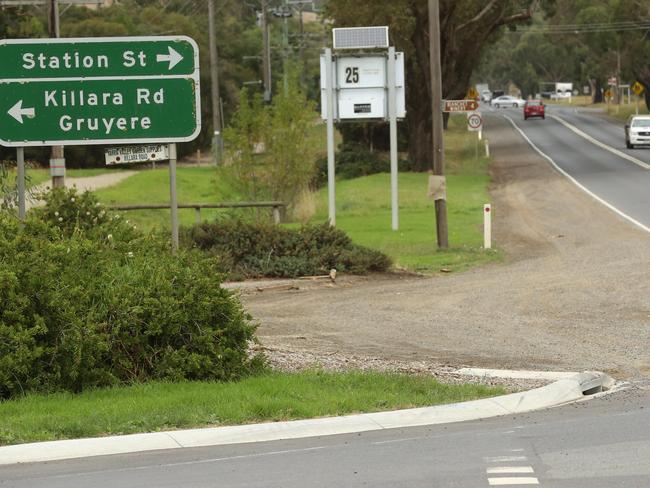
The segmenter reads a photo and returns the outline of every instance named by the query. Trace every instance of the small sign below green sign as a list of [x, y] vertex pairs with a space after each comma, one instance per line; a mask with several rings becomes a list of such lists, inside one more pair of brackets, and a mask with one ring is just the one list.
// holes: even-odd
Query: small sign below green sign
[[58, 39], [46, 40], [0, 40], [0, 135], [0, 145], [17, 146], [76, 145], [115, 143], [163, 142], [168, 143], [188, 141], [197, 137], [201, 127], [198, 47], [192, 39], [182, 36], [175, 37]]

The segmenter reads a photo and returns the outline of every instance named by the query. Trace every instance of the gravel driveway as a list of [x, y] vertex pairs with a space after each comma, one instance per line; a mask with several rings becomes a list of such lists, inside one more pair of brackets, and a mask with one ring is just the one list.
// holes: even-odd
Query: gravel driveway
[[[95, 176], [73, 178], [65, 177], [65, 186], [68, 188], [76, 187], [79, 192], [92, 191], [115, 185], [136, 174], [138, 171], [122, 171], [103, 174]], [[51, 182], [46, 182], [31, 188], [30, 193], [36, 195], [44, 191], [51, 186]], [[26, 204], [27, 209], [37, 207], [43, 205], [44, 201], [28, 198]]]
[[272, 350], [306, 352], [324, 357], [331, 354], [440, 364], [508, 368], [570, 370], [597, 369], [622, 377], [650, 376], [650, 236], [627, 223], [585, 194], [556, 172], [522, 140], [502, 118], [490, 116], [487, 129], [494, 161], [492, 167], [493, 179], [494, 235], [496, 244], [507, 253], [506, 264], [492, 265], [459, 274], [443, 275], [430, 278], [382, 276], [348, 280], [339, 285], [302, 286], [297, 290], [242, 293], [247, 308], [260, 323], [259, 335], [263, 345]]

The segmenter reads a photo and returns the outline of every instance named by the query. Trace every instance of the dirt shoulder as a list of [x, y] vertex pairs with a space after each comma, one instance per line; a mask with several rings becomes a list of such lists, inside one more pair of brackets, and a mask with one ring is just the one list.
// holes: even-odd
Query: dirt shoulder
[[488, 120], [487, 131], [494, 160], [491, 170], [493, 175], [494, 239], [508, 257], [506, 263], [457, 274], [423, 279], [410, 276], [366, 278], [335, 284], [242, 294], [247, 308], [260, 323], [259, 336], [263, 345], [273, 350], [303, 352], [322, 357], [333, 354], [391, 361], [422, 361], [428, 364], [506, 368], [570, 370], [593, 369], [607, 371], [621, 377], [650, 376], [650, 238], [589, 197], [554, 170], [524, 142], [502, 118], [492, 115]]

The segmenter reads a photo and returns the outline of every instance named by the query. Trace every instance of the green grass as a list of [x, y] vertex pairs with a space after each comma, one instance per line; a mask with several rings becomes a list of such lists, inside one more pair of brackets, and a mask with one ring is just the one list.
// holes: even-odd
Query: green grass
[[[636, 102], [629, 103], [623, 103], [619, 105], [603, 103], [593, 104], [591, 102], [591, 96], [579, 96], [572, 98], [571, 102], [563, 100], [545, 100], [545, 103], [549, 105], [567, 105], [592, 108], [601, 109], [610, 116], [623, 121], [627, 120], [628, 117], [636, 113], [637, 107]], [[638, 113], [646, 115], [650, 113], [647, 108], [644, 99], [640, 98], [638, 105]], [[628, 99], [625, 96], [625, 101]], [[634, 94], [632, 99], [634, 101]]]
[[[484, 155], [483, 142], [479, 142], [477, 155], [477, 135], [466, 131], [464, 117], [454, 117], [451, 121], [449, 131], [445, 134], [446, 154], [449, 234], [450, 250], [438, 251], [436, 242], [434, 202], [427, 198], [428, 175], [419, 173], [399, 173], [399, 183], [400, 231], [391, 231], [390, 174], [381, 174], [350, 180], [337, 182], [337, 226], [346, 231], [355, 242], [382, 251], [391, 256], [398, 267], [420, 272], [434, 272], [443, 268], [455, 271], [500, 259], [500, 252], [483, 250], [482, 224], [483, 220], [483, 204], [491, 201], [488, 192], [489, 179], [487, 168], [489, 161]], [[327, 219], [327, 188], [319, 190], [317, 211], [313, 221], [323, 221]]]
[[[168, 167], [154, 170], [143, 170], [117, 185], [99, 190], [95, 193], [103, 204], [168, 204], [170, 196]], [[177, 197], [179, 203], [218, 203], [227, 200], [230, 192], [225, 183], [217, 178], [217, 173], [214, 167], [177, 167]], [[140, 227], [149, 229], [154, 227], [163, 228], [170, 228], [170, 215], [168, 210], [144, 210], [142, 211], [130, 211], [123, 213], [126, 217]], [[191, 209], [180, 209], [179, 216], [181, 225], [192, 225], [195, 221], [195, 211]], [[203, 220], [212, 220], [221, 210], [201, 210], [201, 216]]]
[[505, 390], [477, 385], [444, 385], [427, 376], [409, 376], [389, 373], [365, 372], [334, 373], [315, 370], [297, 373], [270, 373], [231, 383], [188, 382], [184, 383], [155, 383], [89, 391], [78, 394], [63, 393], [46, 395], [30, 395], [23, 398], [0, 403], [0, 445], [71, 438], [124, 434], [195, 427], [228, 425], [310, 418], [416, 407], [465, 401], [503, 394]]

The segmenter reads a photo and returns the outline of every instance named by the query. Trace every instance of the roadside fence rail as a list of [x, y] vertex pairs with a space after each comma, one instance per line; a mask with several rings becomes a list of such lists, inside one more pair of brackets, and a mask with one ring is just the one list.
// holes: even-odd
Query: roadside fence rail
[[[198, 204], [194, 203], [188, 204], [178, 204], [178, 209], [195, 209], [196, 223], [201, 223], [201, 209], [208, 209], [248, 208], [268, 208], [272, 209], [272, 215], [275, 223], [279, 224], [281, 220], [281, 210], [287, 206], [284, 202], [274, 201], [266, 202], [231, 202], [211, 204]], [[107, 205], [106, 207], [113, 210], [125, 211], [144, 210], [171, 209], [170, 204], [136, 204], [134, 205]]]

